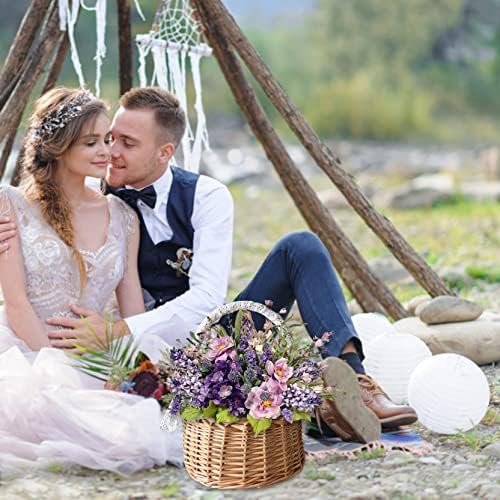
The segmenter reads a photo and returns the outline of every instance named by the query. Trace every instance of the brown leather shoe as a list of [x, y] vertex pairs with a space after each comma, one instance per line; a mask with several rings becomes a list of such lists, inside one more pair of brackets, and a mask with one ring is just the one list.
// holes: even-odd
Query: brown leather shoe
[[355, 373], [347, 363], [335, 357], [329, 357], [321, 363], [323, 378], [328, 390], [332, 391], [334, 399], [324, 401], [316, 413], [319, 428], [321, 432], [323, 425], [327, 425], [335, 434], [344, 440], [364, 442], [364, 443], [379, 440], [381, 431], [381, 426], [378, 418], [363, 402], [361, 398], [360, 387]]
[[383, 429], [393, 429], [403, 425], [408, 425], [417, 422], [417, 415], [414, 409], [409, 406], [403, 405], [397, 405], [392, 402], [389, 397], [375, 381], [367, 375], [358, 374], [357, 377], [361, 392], [361, 396], [364, 404], [374, 412], [379, 419]]

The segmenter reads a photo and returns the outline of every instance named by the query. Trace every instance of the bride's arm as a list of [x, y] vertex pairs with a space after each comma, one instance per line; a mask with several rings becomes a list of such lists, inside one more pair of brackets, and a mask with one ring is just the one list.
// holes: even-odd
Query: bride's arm
[[[32, 349], [36, 351], [44, 347], [51, 346], [42, 322], [35, 312], [28, 299], [26, 288], [22, 252], [18, 233], [9, 240], [9, 249], [0, 255], [0, 284], [2, 289], [7, 317], [10, 325], [16, 335], [21, 339]], [[6, 209], [3, 215], [7, 215], [12, 222], [17, 222], [15, 212], [10, 201], [5, 193], [0, 193]]]
[[116, 294], [121, 316], [122, 318], [141, 313], [145, 311], [142, 291], [139, 278], [137, 261], [138, 259], [139, 239], [140, 235], [138, 219], [134, 212], [132, 224], [127, 240], [127, 260], [124, 275], [116, 290]]

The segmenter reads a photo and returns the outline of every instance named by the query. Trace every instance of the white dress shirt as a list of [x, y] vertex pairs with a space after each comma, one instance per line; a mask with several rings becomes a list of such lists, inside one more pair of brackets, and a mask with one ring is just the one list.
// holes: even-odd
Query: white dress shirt
[[[137, 339], [145, 334], [157, 335], [170, 345], [174, 345], [177, 339], [184, 342], [204, 318], [217, 307], [223, 304], [226, 297], [232, 258], [233, 214], [233, 203], [231, 195], [225, 185], [211, 178], [201, 174], [196, 185], [191, 223], [194, 230], [192, 264], [189, 270], [189, 290], [172, 300], [150, 311], [124, 319], [132, 333]], [[165, 174], [153, 184], [157, 195], [157, 201], [153, 210], [139, 199], [138, 206], [149, 234], [154, 244], [171, 239], [173, 233], [166, 216], [167, 202], [173, 176], [169, 167]]]

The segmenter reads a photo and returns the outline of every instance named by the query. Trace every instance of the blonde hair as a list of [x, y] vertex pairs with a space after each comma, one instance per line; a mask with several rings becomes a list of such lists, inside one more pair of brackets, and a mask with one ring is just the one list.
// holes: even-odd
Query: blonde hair
[[77, 141], [84, 127], [90, 120], [94, 122], [100, 114], [107, 113], [107, 105], [102, 101], [94, 98], [85, 102], [71, 118], [62, 127], [58, 127], [42, 138], [36, 133], [47, 119], [64, 106], [71, 106], [73, 101], [78, 102], [85, 91], [61, 87], [57, 87], [47, 92], [36, 101], [34, 111], [30, 119], [30, 129], [26, 135], [24, 142], [24, 154], [22, 162], [22, 179], [20, 187], [23, 191], [27, 199], [38, 203], [45, 221], [52, 227], [59, 237], [72, 251], [77, 262], [80, 276], [80, 295], [87, 281], [87, 274], [85, 264], [82, 256], [75, 245], [75, 233], [71, 218], [72, 214], [69, 201], [64, 194], [56, 179], [57, 159]]

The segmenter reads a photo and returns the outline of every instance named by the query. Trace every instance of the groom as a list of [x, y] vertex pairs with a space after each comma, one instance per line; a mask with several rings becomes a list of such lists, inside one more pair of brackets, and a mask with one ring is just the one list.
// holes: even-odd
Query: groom
[[[148, 312], [115, 322], [115, 335], [130, 334], [137, 338], [151, 334], [158, 335], [171, 345], [178, 339], [185, 340], [190, 332], [214, 309], [222, 304], [226, 296], [232, 252], [233, 205], [231, 195], [225, 186], [208, 177], [192, 173], [169, 164], [185, 131], [185, 115], [176, 98], [167, 91], [154, 87], [132, 89], [122, 96], [111, 129], [113, 137], [112, 156], [106, 179], [108, 186], [135, 210], [140, 220], [141, 233], [139, 257], [139, 271]], [[310, 335], [320, 337], [326, 332], [333, 332], [325, 344], [324, 377], [328, 385], [335, 389], [335, 400], [325, 402], [319, 411], [318, 424], [323, 432], [331, 430], [344, 439], [370, 441], [378, 439], [381, 427], [395, 427], [416, 422], [417, 416], [411, 407], [394, 405], [380, 388], [364, 371], [362, 346], [351, 321], [341, 289], [327, 251], [317, 236], [309, 232], [288, 234], [275, 245], [252, 280], [235, 300], [271, 301], [275, 310], [290, 309], [295, 299]], [[89, 323], [98, 334], [105, 337], [104, 319], [97, 313], [74, 306], [72, 311], [85, 319], [51, 318], [47, 323], [62, 328], [48, 333], [53, 347], [64, 348], [72, 347], [75, 341], [86, 343]]]

